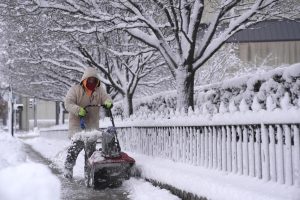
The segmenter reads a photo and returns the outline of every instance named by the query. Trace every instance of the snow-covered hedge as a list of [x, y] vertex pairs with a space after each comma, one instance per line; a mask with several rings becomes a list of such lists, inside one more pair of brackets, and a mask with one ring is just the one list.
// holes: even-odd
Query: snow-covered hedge
[[[212, 115], [217, 113], [221, 113], [252, 110], [257, 111], [261, 109], [271, 111], [277, 108], [286, 109], [290, 107], [300, 107], [300, 63], [289, 66], [290, 67], [279, 68], [263, 73], [251, 74], [240, 77], [233, 78], [222, 82], [195, 88], [194, 102], [195, 100], [195, 111], [199, 112], [203, 114], [208, 114]], [[176, 108], [176, 91], [170, 91], [168, 92], [163, 92], [150, 97], [146, 97], [138, 99], [134, 99], [134, 113], [138, 115], [144, 113], [167, 113], [174, 112]], [[117, 115], [121, 115], [122, 111], [122, 104], [120, 103], [115, 105], [114, 112]]]

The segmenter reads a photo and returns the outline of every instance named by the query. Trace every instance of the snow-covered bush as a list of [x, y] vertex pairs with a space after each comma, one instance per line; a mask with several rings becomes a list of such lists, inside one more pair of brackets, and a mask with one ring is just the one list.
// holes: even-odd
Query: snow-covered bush
[[[217, 113], [234, 112], [239, 111], [246, 112], [247, 110], [258, 111], [262, 109], [270, 111], [277, 109], [288, 109], [292, 107], [300, 108], [300, 63], [288, 67], [278, 68], [263, 73], [242, 75], [242, 77], [237, 77], [217, 83], [194, 88], [195, 92], [194, 98], [195, 106], [194, 110], [203, 114], [208, 114], [212, 115]], [[176, 91], [170, 91], [168, 92], [162, 92], [153, 96], [134, 100], [134, 112], [138, 115], [142, 113], [153, 113], [158, 112], [164, 115], [170, 115], [170, 113], [175, 113], [176, 103]], [[119, 112], [113, 112], [117, 115], [121, 115], [122, 106], [119, 102], [115, 108]]]
[[[133, 100], [134, 113], [137, 114], [152, 112], [156, 112], [157, 111], [166, 113], [171, 112], [168, 110], [175, 110], [176, 108], [176, 94], [173, 90], [170, 94], [169, 92], [166, 93], [161, 93], [148, 97], [141, 98]], [[114, 115], [119, 115], [123, 116], [123, 107], [122, 102], [118, 102], [113, 106], [113, 111]]]

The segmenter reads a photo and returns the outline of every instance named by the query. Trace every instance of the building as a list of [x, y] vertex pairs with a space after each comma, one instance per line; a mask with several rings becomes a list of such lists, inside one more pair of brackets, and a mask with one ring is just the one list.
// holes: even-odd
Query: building
[[59, 121], [64, 124], [65, 114], [66, 113], [63, 107], [61, 102], [56, 102], [36, 99], [32, 98], [25, 97], [21, 97], [19, 98], [18, 99], [18, 104], [23, 106], [22, 107], [21, 111], [20, 109], [16, 110], [15, 120], [16, 126], [16, 128], [22, 130], [26, 131], [31, 130], [35, 127], [42, 128], [51, 126], [59, 124]]
[[274, 66], [276, 67], [287, 64], [300, 63], [300, 21], [286, 20], [271, 20], [261, 22], [237, 33], [235, 35], [228, 39], [227, 43], [236, 43], [238, 47], [237, 55], [240, 59], [245, 62], [260, 65], [263, 63], [267, 66]]

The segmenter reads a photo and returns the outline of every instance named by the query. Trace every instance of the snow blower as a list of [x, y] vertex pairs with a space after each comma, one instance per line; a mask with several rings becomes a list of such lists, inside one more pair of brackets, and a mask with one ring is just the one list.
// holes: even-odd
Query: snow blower
[[[107, 109], [110, 119], [112, 123], [112, 127], [108, 127], [102, 134], [102, 139], [101, 144], [102, 148], [93, 152], [87, 163], [88, 164], [89, 172], [86, 178], [86, 182], [87, 186], [95, 188], [100, 189], [108, 187], [116, 187], [121, 185], [123, 181], [130, 178], [130, 172], [132, 168], [135, 163], [135, 160], [124, 152], [122, 152], [117, 136], [117, 132], [115, 126], [114, 121], [111, 110]], [[91, 105], [87, 107], [101, 107], [98, 105]], [[83, 119], [79, 122], [84, 124]]]

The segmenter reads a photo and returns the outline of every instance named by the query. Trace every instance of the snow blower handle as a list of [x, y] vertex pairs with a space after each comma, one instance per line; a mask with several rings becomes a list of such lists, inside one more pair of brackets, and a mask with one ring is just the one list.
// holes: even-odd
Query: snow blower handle
[[[84, 116], [80, 116], [80, 125], [81, 129], [84, 129], [82, 130], [86, 129], [85, 121]], [[86, 106], [83, 108], [86, 112], [87, 114], [87, 112], [86, 108], [91, 106], [92, 105], [87, 105], [89, 106]]]
[[108, 114], [112, 123], [112, 126], [115, 127], [115, 125], [113, 117], [112, 112], [110, 108], [106, 108], [105, 105], [100, 105], [108, 111]]
[[85, 129], [85, 122], [84, 117], [80, 117], [80, 125], [81, 129]]
[[[115, 125], [113, 117], [111, 110], [112, 109], [108, 109], [103, 105], [88, 105], [83, 108], [86, 110], [86, 108], [91, 107], [101, 107], [101, 106], [107, 110], [112, 123], [113, 127], [115, 127]], [[80, 125], [81, 129], [85, 129], [86, 128], [85, 123], [84, 117], [80, 117]]]

